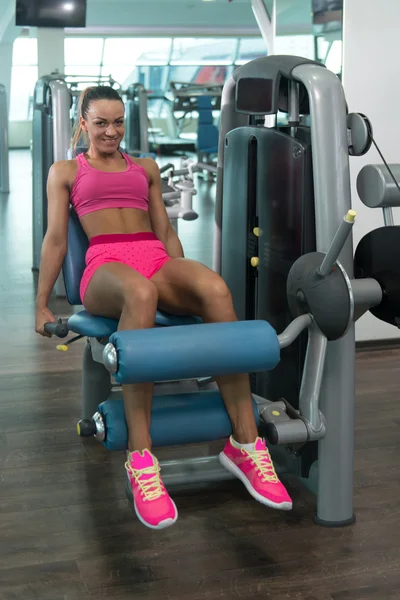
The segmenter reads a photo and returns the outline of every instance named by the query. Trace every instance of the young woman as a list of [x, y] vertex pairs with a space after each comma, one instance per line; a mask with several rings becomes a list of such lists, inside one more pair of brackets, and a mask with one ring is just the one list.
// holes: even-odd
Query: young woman
[[[56, 319], [47, 307], [51, 291], [59, 274], [67, 248], [68, 211], [72, 203], [90, 242], [86, 257], [86, 267], [80, 284], [81, 300], [90, 314], [119, 319], [119, 330], [154, 327], [156, 308], [172, 313], [199, 315], [205, 323], [237, 321], [229, 290], [220, 276], [200, 263], [185, 258], [181, 244], [169, 221], [162, 198], [159, 169], [152, 159], [132, 159], [118, 149], [124, 134], [124, 104], [117, 91], [110, 87], [100, 86], [86, 89], [80, 99], [77, 131], [74, 137], [75, 145], [83, 133], [88, 139], [89, 150], [75, 159], [57, 162], [51, 167], [48, 177], [48, 228], [43, 242], [36, 307], [36, 332], [45, 336], [44, 323]], [[239, 374], [218, 377], [217, 382], [232, 424], [233, 433], [220, 455], [221, 463], [241, 480], [254, 498], [266, 505], [283, 510], [291, 510], [291, 499], [276, 474], [264, 441], [259, 438], [253, 411], [248, 374]], [[153, 529], [160, 529], [173, 524], [177, 518], [177, 509], [162, 482], [159, 463], [151, 451], [150, 427], [153, 383], [123, 385], [124, 404], [129, 432], [129, 447], [125, 466], [131, 483], [136, 514], [142, 523]]]

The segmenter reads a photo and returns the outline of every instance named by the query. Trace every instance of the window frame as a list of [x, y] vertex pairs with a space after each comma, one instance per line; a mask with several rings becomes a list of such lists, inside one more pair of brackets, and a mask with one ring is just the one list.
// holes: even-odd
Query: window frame
[[[96, 64], [90, 65], [90, 70], [95, 70], [98, 74], [100, 80], [104, 69], [121, 68], [121, 63], [119, 62], [114, 65], [110, 63], [105, 62], [105, 53], [106, 41], [109, 39], [150, 39], [154, 40], [163, 39], [169, 39], [169, 51], [165, 62], [161, 62], [156, 60], [138, 60], [131, 70], [131, 75], [136, 69], [158, 67], [165, 69], [165, 74], [161, 77], [163, 89], [158, 92], [165, 95], [169, 90], [169, 76], [172, 67], [205, 67], [209, 66], [222, 67], [226, 67], [228, 75], [239, 64], [237, 61], [239, 56], [241, 41], [244, 39], [249, 39], [253, 38], [259, 40], [259, 34], [250, 35], [234, 36], [222, 36], [199, 35], [193, 36], [187, 35], [175, 35], [171, 36], [165, 35], [152, 36], [123, 35], [115, 35], [99, 34], [89, 35], [82, 32], [81, 34], [75, 32], [70, 34], [66, 34], [64, 40], [64, 52], [66, 46], [67, 40], [76, 39], [97, 39], [102, 40], [100, 64]], [[229, 39], [234, 41], [234, 46], [229, 60], [218, 59], [212, 60], [204, 60], [200, 61], [187, 59], [188, 60], [181, 59], [174, 61], [173, 56], [174, 45], [176, 39], [192, 39], [198, 42], [202, 40], [207, 41], [208, 39], [219, 40]], [[12, 68], [25, 68], [30, 67], [38, 69], [37, 46], [36, 41], [36, 55], [35, 60], [28, 61], [24, 64], [14, 64], [14, 51]], [[27, 100], [27, 115], [29, 120], [32, 103], [33, 89], [31, 94]], [[70, 71], [73, 66], [78, 69], [80, 65], [69, 64], [65, 63], [64, 68], [66, 72]], [[117, 81], [123, 87], [124, 81]], [[87, 73], [81, 73], [83, 77]], [[17, 38], [14, 43], [19, 39]]]

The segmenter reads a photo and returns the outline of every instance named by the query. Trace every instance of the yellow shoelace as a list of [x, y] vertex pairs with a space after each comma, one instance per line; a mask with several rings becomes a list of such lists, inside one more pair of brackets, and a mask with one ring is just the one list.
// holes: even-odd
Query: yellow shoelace
[[262, 475], [262, 482], [277, 483], [279, 480], [276, 474], [275, 469], [271, 460], [270, 455], [268, 450], [254, 450], [250, 451], [242, 448], [242, 452], [245, 456], [247, 454], [250, 459], [255, 463], [257, 471]]
[[[145, 500], [149, 500], [149, 501], [157, 499], [165, 493], [161, 481], [159, 473], [161, 468], [157, 465], [142, 469], [135, 469], [126, 461], [125, 466], [128, 472], [132, 475], [139, 486]], [[143, 475], [150, 475], [152, 476], [143, 480], [141, 477]]]

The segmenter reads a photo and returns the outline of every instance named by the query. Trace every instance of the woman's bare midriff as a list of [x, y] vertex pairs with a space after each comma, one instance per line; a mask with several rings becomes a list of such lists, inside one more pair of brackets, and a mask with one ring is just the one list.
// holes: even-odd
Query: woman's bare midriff
[[148, 212], [139, 209], [129, 208], [124, 208], [108, 209], [99, 210], [83, 216], [81, 219], [82, 226], [89, 240], [94, 236], [110, 234], [129, 234], [141, 232], [153, 232]]

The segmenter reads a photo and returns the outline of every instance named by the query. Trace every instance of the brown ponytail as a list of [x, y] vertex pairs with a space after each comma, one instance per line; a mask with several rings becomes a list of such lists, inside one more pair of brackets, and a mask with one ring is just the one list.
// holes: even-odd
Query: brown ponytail
[[82, 135], [86, 138], [85, 133], [82, 129], [80, 121], [80, 117], [85, 114], [82, 109], [84, 105], [86, 105], [85, 99], [87, 99], [87, 97], [94, 88], [95, 87], [88, 87], [83, 90], [79, 98], [78, 102], [76, 120], [75, 125], [73, 130], [72, 145], [73, 151], [75, 155], [76, 149], [80, 139]]
[[88, 142], [87, 135], [82, 129], [80, 122], [80, 117], [86, 118], [90, 103], [95, 100], [103, 100], [103, 99], [123, 101], [119, 93], [113, 88], [109, 86], [91, 86], [82, 91], [78, 102], [76, 122], [74, 127], [72, 141], [72, 146], [74, 154], [76, 153], [76, 148], [83, 134], [86, 143]]

